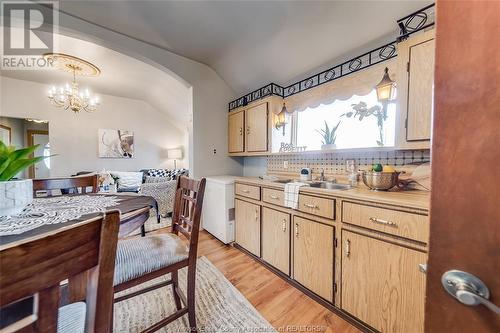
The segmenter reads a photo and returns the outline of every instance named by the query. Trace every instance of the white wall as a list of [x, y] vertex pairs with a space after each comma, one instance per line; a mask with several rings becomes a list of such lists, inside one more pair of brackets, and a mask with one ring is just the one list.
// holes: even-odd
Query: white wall
[[[191, 174], [195, 177], [223, 174], [241, 175], [243, 171], [242, 160], [232, 158], [227, 156], [227, 119], [228, 103], [236, 97], [234, 93], [215, 71], [208, 66], [175, 54], [166, 50], [92, 24], [74, 17], [61, 13], [59, 33], [93, 42], [107, 47], [138, 59], [167, 72], [185, 82], [187, 87], [191, 87], [193, 99], [192, 103], [192, 125], [189, 129], [190, 165]], [[213, 154], [215, 148], [217, 153]]]
[[[186, 143], [187, 131], [183, 132], [171, 124], [165, 114], [155, 109], [143, 101], [107, 95], [100, 95], [101, 105], [97, 111], [93, 113], [82, 112], [75, 115], [72, 111], [59, 109], [52, 106], [46, 96], [47, 86], [42, 84], [29, 81], [1, 77], [0, 94], [1, 98], [0, 109], [0, 115], [10, 117], [43, 119], [49, 121], [49, 138], [51, 146], [51, 153], [58, 155], [51, 159], [51, 177], [66, 176], [73, 174], [78, 171], [89, 171], [106, 169], [111, 170], [132, 171], [144, 168], [155, 167], [173, 168], [173, 161], [166, 159], [166, 149], [181, 147]], [[97, 132], [99, 128], [126, 129], [134, 131], [134, 142], [135, 156], [131, 159], [104, 159], [98, 157], [98, 143]], [[178, 162], [178, 167], [189, 167], [187, 157], [184, 161]], [[183, 147], [185, 152], [187, 147]]]

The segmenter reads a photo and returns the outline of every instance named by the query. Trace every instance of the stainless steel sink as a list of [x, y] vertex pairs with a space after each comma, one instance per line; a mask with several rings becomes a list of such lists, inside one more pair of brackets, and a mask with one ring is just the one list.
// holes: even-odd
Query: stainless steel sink
[[292, 182], [292, 180], [290, 179], [277, 179], [279, 180], [274, 180], [273, 182], [286, 184], [287, 183]]
[[310, 187], [327, 189], [334, 190], [345, 190], [350, 189], [353, 187], [351, 185], [347, 184], [342, 184], [330, 182], [313, 182], [315, 183], [310, 183]]

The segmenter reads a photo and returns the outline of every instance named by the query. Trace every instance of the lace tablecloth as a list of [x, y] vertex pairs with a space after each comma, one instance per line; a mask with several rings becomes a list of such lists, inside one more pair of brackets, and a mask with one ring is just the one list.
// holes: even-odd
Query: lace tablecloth
[[37, 228], [46, 225], [62, 223], [80, 218], [82, 216], [87, 214], [103, 212], [109, 207], [115, 206], [122, 200], [116, 196], [78, 195], [76, 196], [64, 196], [45, 198], [35, 198], [31, 204], [27, 206], [21, 214], [15, 216], [5, 217], [0, 217], [0, 236], [17, 235]]

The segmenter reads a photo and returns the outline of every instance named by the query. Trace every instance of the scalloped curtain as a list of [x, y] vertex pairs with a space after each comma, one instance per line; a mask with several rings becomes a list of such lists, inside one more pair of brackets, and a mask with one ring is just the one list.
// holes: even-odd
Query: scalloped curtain
[[284, 100], [286, 104], [287, 108], [290, 112], [303, 111], [308, 108], [314, 108], [322, 104], [330, 104], [337, 100], [346, 100], [355, 95], [361, 96], [369, 94], [381, 80], [384, 74], [385, 67], [389, 67], [389, 75], [392, 80], [396, 80], [396, 69], [397, 65], [396, 58], [386, 61], [335, 80], [297, 94], [288, 97]]

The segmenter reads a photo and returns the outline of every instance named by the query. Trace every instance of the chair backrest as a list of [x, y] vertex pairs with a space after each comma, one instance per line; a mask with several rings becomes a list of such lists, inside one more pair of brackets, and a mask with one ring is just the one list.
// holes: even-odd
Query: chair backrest
[[189, 241], [189, 260], [196, 260], [201, 213], [202, 209], [205, 187], [206, 179], [202, 178], [200, 181], [181, 176], [177, 180], [177, 185], [172, 220], [172, 232], [176, 234], [182, 233]]
[[81, 193], [87, 193], [87, 188], [92, 187], [91, 193], [98, 193], [98, 175], [91, 175], [91, 176], [60, 178], [37, 179], [33, 179], [33, 192], [35, 197], [38, 191], [47, 190], [45, 191], [60, 190], [75, 190], [74, 193], [78, 193], [78, 188], [81, 188]]
[[[26, 240], [0, 246], [0, 309], [16, 307], [16, 305], [30, 299], [34, 300], [37, 313], [15, 323], [10, 323], [9, 330], [14, 331], [21, 326], [27, 325], [23, 330], [39, 332], [57, 332], [58, 308], [63, 305], [60, 298], [61, 292], [60, 282], [69, 279], [67, 289], [70, 293], [69, 297], [71, 300], [71, 291], [77, 289], [84, 290], [82, 298], [86, 300], [86, 332], [111, 332], [113, 309], [113, 286], [114, 268], [119, 225], [119, 210], [106, 212], [106, 215], [87, 220], [72, 226]], [[74, 279], [85, 282], [79, 285], [72, 285]]]

